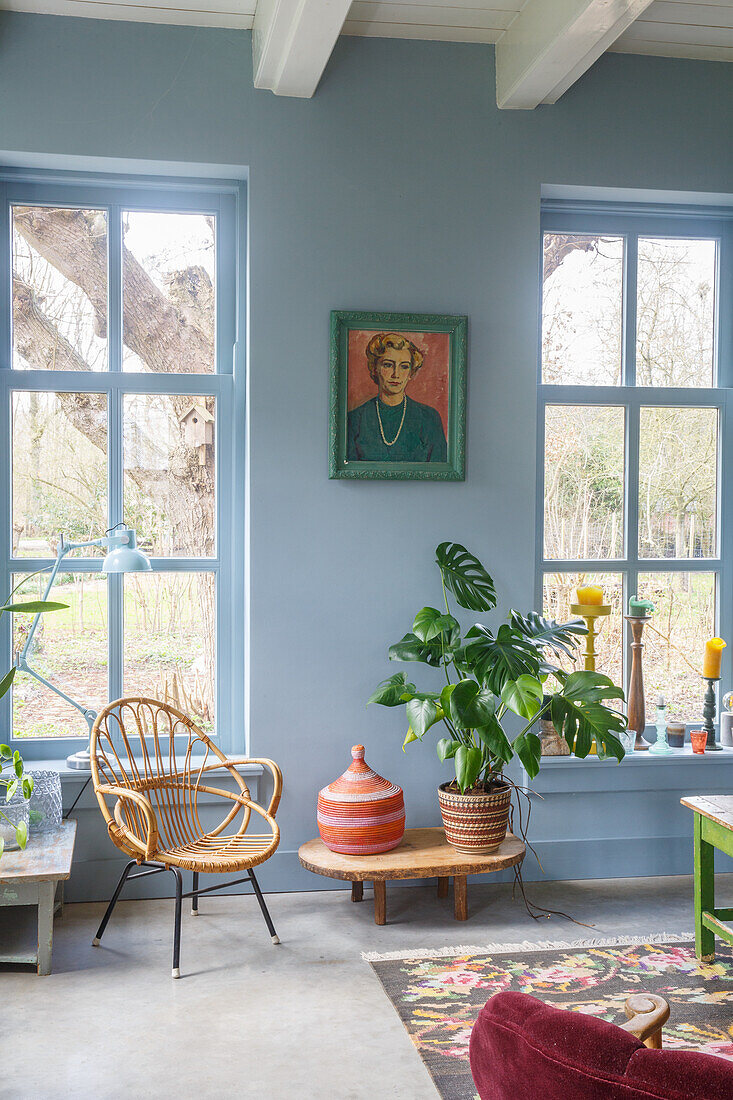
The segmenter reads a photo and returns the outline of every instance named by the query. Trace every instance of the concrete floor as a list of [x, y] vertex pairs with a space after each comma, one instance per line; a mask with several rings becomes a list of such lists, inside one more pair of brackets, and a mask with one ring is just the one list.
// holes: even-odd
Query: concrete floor
[[[540, 904], [565, 910], [594, 927], [584, 928], [559, 918], [533, 922], [505, 884], [469, 886], [469, 922], [457, 923], [452, 920], [452, 899], [437, 900], [435, 885], [388, 886], [388, 925], [374, 926], [371, 889], [360, 904], [352, 904], [346, 891], [271, 895], [270, 908], [282, 945], [273, 947], [253, 897], [202, 898], [197, 919], [184, 910], [180, 981], [171, 980], [172, 901], [120, 901], [100, 948], [90, 946], [103, 906], [69, 905], [56, 923], [52, 975], [41, 979], [29, 968], [0, 967], [3, 1064], [0, 1087], [2, 1100], [117, 1100], [121, 1098], [267, 1098], [271, 1100], [413, 1100], [437, 1096], [430, 1079], [370, 966], [361, 959], [361, 952], [496, 942], [563, 940], [689, 931], [692, 925], [691, 881], [688, 877], [530, 884], [531, 897]], [[720, 880], [716, 903], [733, 905], [733, 875]]]

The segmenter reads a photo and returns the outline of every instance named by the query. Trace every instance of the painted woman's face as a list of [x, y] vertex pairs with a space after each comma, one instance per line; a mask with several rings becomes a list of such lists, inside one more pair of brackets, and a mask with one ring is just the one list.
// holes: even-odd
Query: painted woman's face
[[393, 399], [401, 399], [412, 374], [412, 358], [409, 348], [398, 350], [390, 347], [386, 350], [384, 356], [376, 362], [380, 395]]

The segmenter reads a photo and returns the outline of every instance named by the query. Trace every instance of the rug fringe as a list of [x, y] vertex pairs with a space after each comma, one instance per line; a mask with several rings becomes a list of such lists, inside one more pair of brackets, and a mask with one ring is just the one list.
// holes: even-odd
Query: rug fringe
[[605, 938], [591, 938], [574, 941], [524, 941], [517, 943], [492, 943], [480, 945], [461, 945], [442, 948], [410, 949], [382, 953], [376, 952], [362, 952], [361, 958], [368, 963], [397, 960], [442, 958], [465, 954], [504, 953], [512, 953], [551, 950], [570, 950], [578, 948], [593, 948], [688, 942], [694, 939], [694, 934], [690, 932], [686, 934], [652, 933], [644, 936]]

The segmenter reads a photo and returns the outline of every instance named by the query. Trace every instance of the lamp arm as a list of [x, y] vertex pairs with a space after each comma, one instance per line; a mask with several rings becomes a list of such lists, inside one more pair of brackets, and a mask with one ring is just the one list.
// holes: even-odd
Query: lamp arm
[[[59, 549], [47, 583], [43, 597], [44, 602], [48, 599], [63, 560], [67, 554], [74, 550], [94, 546], [105, 545], [106, 539], [97, 539], [86, 542], [78, 543], [66, 542], [62, 533]], [[20, 654], [20, 660], [24, 662], [28, 655], [42, 612], [35, 615], [25, 643]], [[22, 668], [19, 663], [17, 667]]]
[[18, 670], [27, 673], [62, 698], [83, 715], [89, 727], [90, 733], [98, 712], [87, 708], [80, 704], [60, 689], [29, 666], [26, 659], [23, 655], [18, 655], [15, 663]]

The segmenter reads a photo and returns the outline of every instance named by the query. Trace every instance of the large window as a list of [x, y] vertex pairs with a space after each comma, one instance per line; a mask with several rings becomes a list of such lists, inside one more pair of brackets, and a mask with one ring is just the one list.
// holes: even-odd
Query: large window
[[[540, 518], [538, 544], [538, 584], [545, 613], [565, 620], [578, 583], [600, 583], [613, 612], [600, 629], [598, 668], [625, 685], [627, 673], [626, 629], [622, 617], [632, 594], [651, 599], [657, 610], [645, 633], [644, 669], [647, 699], [664, 692], [671, 719], [693, 723], [701, 718], [703, 642], [717, 631], [733, 644], [733, 599], [730, 554], [733, 506], [729, 481], [733, 454], [731, 324], [733, 314], [732, 223], [724, 217], [704, 217], [688, 210], [636, 212], [586, 210], [556, 202], [544, 208], [542, 227], [542, 312], [540, 346]], [[726, 688], [730, 686], [730, 647], [722, 669]]]
[[[75, 543], [98, 538], [121, 521], [134, 528], [154, 567], [151, 574], [103, 575], [103, 550], [85, 549], [66, 559], [53, 594], [69, 608], [43, 617], [27, 660], [39, 673], [82, 704], [96, 709], [122, 695], [144, 694], [173, 702], [230, 747], [244, 748], [241, 729], [230, 736], [232, 713], [241, 711], [243, 608], [236, 603], [242, 584], [234, 568], [232, 546], [241, 543], [243, 497], [232, 430], [243, 423], [241, 390], [235, 371], [239, 188], [204, 184], [139, 185], [108, 180], [24, 179], [12, 176], [0, 183], [0, 430], [0, 592], [39, 596], [62, 534]], [[18, 672], [0, 720], [27, 757], [67, 754], [71, 742], [85, 739], [86, 723], [78, 712], [32, 677]], [[0, 670], [7, 668], [27, 636], [30, 618], [17, 614], [0, 635]]]

